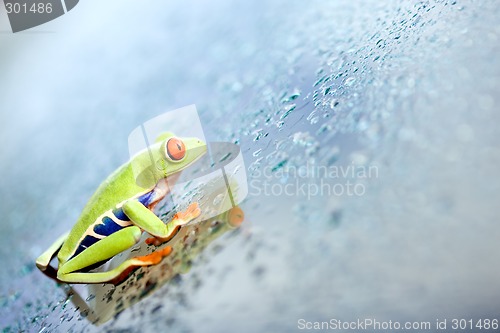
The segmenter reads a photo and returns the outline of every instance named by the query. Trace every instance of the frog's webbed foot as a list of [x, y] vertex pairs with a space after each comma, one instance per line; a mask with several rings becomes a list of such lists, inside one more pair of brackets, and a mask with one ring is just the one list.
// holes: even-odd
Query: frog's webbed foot
[[178, 225], [182, 225], [186, 224], [201, 215], [201, 210], [198, 203], [194, 202], [195, 203], [190, 204], [186, 210], [182, 212], [177, 212], [170, 223], [174, 223], [174, 222]]
[[155, 265], [161, 262], [163, 258], [168, 256], [172, 252], [172, 248], [171, 246], [167, 246], [161, 250], [157, 250], [147, 255], [136, 257], [132, 259], [137, 260], [143, 264], [135, 266], [144, 266]]
[[157, 237], [150, 237], [145, 240], [146, 244], [149, 245], [159, 246], [165, 242], [168, 240], [163, 240], [162, 242], [162, 239]]
[[157, 250], [147, 255], [142, 256], [134, 257], [126, 261], [122, 264], [123, 268], [120, 274], [108, 282], [117, 285], [125, 281], [129, 277], [130, 273], [140, 267], [151, 266], [159, 264], [163, 259], [163, 258], [168, 256], [172, 251], [172, 247], [168, 246], [160, 250]]
[[176, 227], [174, 228], [173, 232], [166, 237], [162, 238], [163, 237], [151, 237], [145, 240], [146, 244], [158, 246], [168, 241], [174, 237], [177, 233], [180, 227], [188, 223], [201, 215], [201, 209], [199, 208], [199, 204], [196, 202], [189, 205], [185, 211], [178, 212], [174, 215], [172, 220], [167, 224], [171, 224]]

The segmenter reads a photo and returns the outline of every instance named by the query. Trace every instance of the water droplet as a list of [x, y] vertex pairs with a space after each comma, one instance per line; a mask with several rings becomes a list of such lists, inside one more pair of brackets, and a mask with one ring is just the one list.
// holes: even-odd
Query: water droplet
[[340, 148], [337, 146], [335, 146], [330, 149], [329, 154], [326, 160], [327, 165], [329, 166], [333, 165], [339, 158], [340, 156]]
[[250, 165], [248, 168], [249, 171], [252, 172], [258, 169], [259, 169], [261, 162], [263, 159], [263, 157], [261, 157], [259, 158], [252, 163]]
[[285, 148], [287, 145], [287, 140], [285, 139], [283, 140], [279, 140], [281, 141], [276, 142], [276, 146], [275, 146], [277, 150], [279, 150]]
[[257, 141], [262, 137], [263, 133], [262, 134], [263, 130], [261, 129], [258, 130], [253, 133], [256, 135], [253, 140], [253, 141]]
[[239, 165], [234, 169], [233, 174], [234, 175], [236, 175], [239, 171], [241, 169], [241, 165]]
[[285, 112], [280, 118], [280, 120], [284, 120], [296, 107], [296, 104], [291, 104], [285, 107]]
[[195, 230], [191, 230], [184, 238], [184, 245], [189, 246], [193, 245], [197, 238], [196, 232]]
[[282, 168], [284, 167], [282, 166], [285, 166], [288, 161], [287, 159], [283, 160], [282, 160], [271, 169], [272, 172], [274, 172]]
[[293, 136], [293, 142], [296, 144], [303, 146], [308, 147], [313, 145], [315, 141], [309, 134], [308, 132], [296, 132]]
[[281, 100], [282, 103], [287, 103], [296, 99], [299, 97], [300, 97], [300, 90], [296, 89], [291, 93], [291, 94], [286, 97], [283, 97]]
[[330, 217], [328, 221], [328, 225], [332, 228], [336, 228], [340, 225], [342, 217], [342, 212], [339, 208], [338, 210], [334, 210], [330, 212]]
[[269, 162], [273, 161], [276, 157], [278, 155], [278, 151], [273, 151], [275, 152], [272, 152], [266, 156], [266, 161]]
[[13, 302], [20, 298], [21, 294], [21, 292], [16, 291], [12, 293], [9, 296], [9, 301]]
[[239, 92], [243, 89], [243, 85], [240, 82], [236, 81], [231, 85], [231, 90], [234, 92]]
[[339, 103], [337, 99], [332, 99], [330, 102], [330, 108], [332, 109], [336, 107], [336, 105], [337, 107]]
[[220, 193], [222, 194], [217, 195], [214, 199], [213, 201], [213, 205], [216, 206], [220, 205], [222, 201], [224, 198], [224, 194]]
[[344, 83], [344, 85], [348, 86], [352, 86], [356, 80], [354, 77], [350, 77], [346, 79]]
[[32, 272], [35, 266], [30, 263], [29, 264], [23, 265], [21, 268], [21, 273], [20, 271], [21, 276], [25, 276]]
[[219, 162], [223, 162], [230, 157], [232, 153], [228, 153], [226, 154], [220, 158]]
[[72, 295], [70, 295], [70, 297], [69, 295], [63, 304], [61, 308], [64, 310], [69, 303], [72, 297]]
[[351, 152], [350, 156], [353, 164], [358, 165], [364, 165], [368, 162], [368, 158], [363, 152], [357, 151], [352, 153]]
[[289, 97], [289, 100], [294, 100], [298, 98], [301, 94], [300, 90], [296, 89], [295, 89]]
[[309, 121], [316, 115], [316, 111], [315, 110], [311, 112], [306, 119]]
[[305, 155], [311, 156], [315, 154], [318, 150], [319, 148], [319, 144], [315, 143], [314, 144], [308, 147], [305, 152], [307, 154]]
[[183, 188], [184, 190], [189, 188], [191, 185], [193, 181], [191, 180], [190, 180], [187, 182], [186, 183]]
[[323, 76], [314, 83], [313, 86], [314, 87], [318, 86], [319, 84], [323, 82], [323, 81], [326, 77], [326, 75]]
[[324, 124], [318, 129], [317, 134], [321, 134], [323, 133], [331, 130], [331, 126], [328, 124]]

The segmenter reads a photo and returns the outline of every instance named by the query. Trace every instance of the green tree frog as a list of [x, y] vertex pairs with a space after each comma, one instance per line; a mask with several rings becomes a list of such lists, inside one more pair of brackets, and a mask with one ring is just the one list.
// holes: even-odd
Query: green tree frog
[[[173, 250], [169, 246], [145, 256], [130, 258], [115, 268], [104, 272], [90, 272], [116, 255], [136, 244], [144, 231], [153, 236], [156, 244], [164, 243], [173, 237], [183, 225], [199, 216], [201, 212], [197, 203], [193, 203], [183, 212], [179, 212], [166, 224], [152, 212], [155, 206], [169, 192], [167, 179], [175, 178], [180, 172], [198, 159], [207, 151], [206, 144], [197, 138], [178, 138], [172, 133], [168, 132], [160, 135], [152, 145], [137, 154], [113, 173], [101, 184], [85, 206], [78, 220], [71, 230], [57, 239], [36, 261], [37, 267], [46, 274], [62, 282], [73, 283], [102, 283], [119, 281], [131, 271], [141, 266], [148, 266], [157, 264]], [[57, 274], [49, 262], [57, 255], [58, 261]]]

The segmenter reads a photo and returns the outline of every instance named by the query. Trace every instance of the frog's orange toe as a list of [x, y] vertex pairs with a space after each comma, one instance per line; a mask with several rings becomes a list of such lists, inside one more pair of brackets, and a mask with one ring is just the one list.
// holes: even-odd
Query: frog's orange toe
[[161, 240], [155, 237], [150, 237], [145, 240], [145, 243], [148, 245], [153, 245], [158, 246], [162, 244]]
[[162, 259], [167, 256], [172, 252], [172, 247], [170, 246], [166, 246], [166, 247], [160, 250], [158, 250], [147, 255], [134, 258], [135, 259], [147, 264], [151, 265], [155, 265], [161, 262]]
[[166, 247], [158, 251], [157, 251], [162, 257], [166, 257], [171, 254], [172, 250], [172, 247], [170, 246], [166, 246]]
[[241, 208], [237, 206], [231, 209], [228, 214], [228, 223], [233, 227], [239, 227], [243, 221], [244, 219], [244, 214]]
[[174, 219], [177, 219], [186, 221], [186, 222], [191, 220], [197, 217], [201, 214], [201, 210], [197, 202], [190, 204], [186, 210], [182, 212], [179, 212], [174, 215]]

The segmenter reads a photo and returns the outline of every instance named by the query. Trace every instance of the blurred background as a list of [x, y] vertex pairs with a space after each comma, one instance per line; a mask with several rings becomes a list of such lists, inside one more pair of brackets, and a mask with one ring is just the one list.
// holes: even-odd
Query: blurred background
[[[132, 332], [157, 331], [184, 332], [285, 332], [297, 330], [299, 318], [310, 321], [373, 319], [403, 321], [500, 318], [499, 220], [497, 171], [500, 160], [499, 114], [500, 52], [500, 6], [496, 0], [356, 1], [110, 1], [84, 0], [62, 17], [28, 31], [12, 34], [3, 5], [0, 9], [0, 173], [0, 238], [0, 321], [3, 332]], [[239, 233], [221, 238], [196, 259], [191, 270], [100, 327], [94, 326], [76, 309], [63, 289], [37, 271], [33, 260], [76, 221], [85, 203], [103, 179], [129, 158], [127, 137], [134, 128], [161, 113], [196, 103], [207, 141], [227, 141], [241, 145], [251, 191], [242, 206], [246, 218]], [[313, 165], [329, 169], [375, 167], [375, 175], [294, 177], [290, 170]], [[347, 178], [364, 189], [362, 195], [302, 192], [299, 186], [320, 183], [322, 179], [345, 185]], [[275, 193], [264, 193], [264, 186], [275, 186]], [[278, 190], [291, 183], [288, 194]]]

